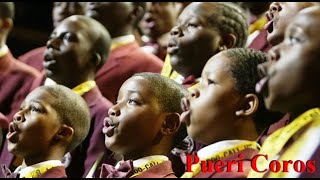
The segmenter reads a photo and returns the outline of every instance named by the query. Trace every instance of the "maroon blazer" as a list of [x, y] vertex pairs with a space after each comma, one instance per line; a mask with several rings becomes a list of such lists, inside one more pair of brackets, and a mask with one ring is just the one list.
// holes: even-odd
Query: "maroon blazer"
[[43, 65], [44, 57], [44, 53], [46, 49], [46, 46], [42, 46], [44, 47], [39, 47], [32, 50], [18, 57], [18, 60], [33, 67], [39, 71], [41, 72], [44, 68]]
[[0, 112], [6, 116], [10, 122], [11, 121], [14, 113], [20, 109], [21, 102], [23, 101], [25, 97], [29, 92], [30, 87], [30, 83], [38, 76], [39, 76], [39, 72], [35, 69], [16, 60], [12, 55], [9, 50], [8, 54], [0, 58]]
[[[194, 177], [192, 178], [246, 178], [248, 174], [251, 169], [251, 160], [254, 156], [258, 154], [259, 151], [258, 150], [250, 149], [246, 149], [233, 154], [232, 154], [229, 156], [221, 159], [221, 161], [223, 161], [225, 165], [221, 169], [224, 171], [222, 172], [216, 172], [213, 168], [213, 171], [211, 172], [201, 172]], [[237, 156], [242, 153], [243, 157], [241, 160], [243, 163], [243, 172], [236, 172], [238, 171], [238, 167], [236, 164], [232, 166], [231, 172], [226, 172], [227, 170], [227, 161], [231, 161], [233, 160], [237, 161], [241, 159]]]
[[286, 113], [288, 114], [286, 114], [278, 121], [272, 124], [262, 132], [260, 136], [258, 137], [257, 142], [261, 145], [262, 145], [267, 137], [277, 130], [285, 126], [290, 123], [290, 114]]
[[[8, 127], [9, 123], [8, 119], [1, 113], [0, 114], [0, 126], [1, 130], [2, 128], [6, 129]], [[0, 146], [1, 148], [1, 143]]]
[[267, 38], [267, 32], [268, 34], [267, 30], [263, 29], [262, 29], [257, 36], [257, 38], [256, 36], [248, 47], [256, 50], [259, 50], [265, 53], [269, 51], [269, 49], [273, 48], [272, 47], [271, 44], [268, 43]]
[[39, 178], [67, 178], [66, 171], [64, 166], [56, 166], [58, 167], [54, 167], [50, 169], [44, 173], [39, 176]]
[[96, 77], [96, 82], [100, 90], [104, 97], [105, 97], [109, 100], [114, 103], [117, 98], [118, 92], [122, 84], [129, 78], [136, 73], [143, 72], [151, 72], [160, 73], [164, 62], [154, 55], [149, 53], [144, 52], [139, 46], [137, 42], [134, 42], [127, 45], [114, 49], [107, 60], [106, 64], [104, 64], [102, 68], [97, 72]]

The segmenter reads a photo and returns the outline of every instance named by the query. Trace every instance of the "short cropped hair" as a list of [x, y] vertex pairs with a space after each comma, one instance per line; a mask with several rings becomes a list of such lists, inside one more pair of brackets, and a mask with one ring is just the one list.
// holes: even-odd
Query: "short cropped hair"
[[230, 59], [230, 70], [234, 79], [236, 83], [235, 88], [237, 92], [244, 95], [249, 93], [256, 94], [259, 100], [259, 106], [257, 111], [254, 117], [254, 122], [257, 130], [260, 134], [267, 127], [273, 123], [281, 118], [283, 114], [276, 112], [272, 112], [266, 109], [263, 97], [262, 95], [255, 92], [255, 85], [259, 82], [260, 78], [259, 76], [257, 67], [258, 65], [267, 61], [266, 55], [260, 51], [248, 48], [234, 48], [223, 51], [223, 54]]
[[4, 19], [5, 18], [9, 18], [13, 20], [15, 16], [14, 17], [15, 13], [15, 6], [13, 2], [0, 2], [0, 18]]
[[216, 6], [210, 17], [212, 17], [209, 21], [211, 25], [212, 26], [216, 28], [217, 28], [221, 35], [222, 34], [232, 34], [236, 36], [236, 40], [235, 47], [244, 47], [246, 43], [248, 35], [248, 30], [249, 26], [248, 24], [247, 17], [243, 9], [239, 6], [233, 3], [229, 2], [208, 2], [206, 3], [211, 3]]
[[[182, 112], [181, 103], [181, 99], [184, 97], [188, 96], [188, 90], [184, 87], [173, 80], [167, 77], [165, 77], [158, 73], [144, 72], [146, 73], [137, 73], [132, 76], [137, 76], [142, 77], [147, 80], [148, 80], [149, 84], [149, 86], [154, 94], [154, 95], [158, 100], [160, 106], [164, 112], [178, 113], [181, 114]], [[177, 146], [187, 135], [186, 127], [185, 125], [181, 125], [179, 129], [177, 134], [175, 135], [173, 147]]]
[[66, 152], [69, 152], [73, 150], [84, 141], [87, 136], [89, 132], [90, 126], [90, 114], [88, 106], [84, 99], [79, 95], [75, 93], [70, 89], [64, 86], [60, 85], [52, 85], [48, 86], [41, 86], [36, 89], [42, 89], [51, 94], [55, 98], [55, 102], [52, 106], [56, 111], [58, 115], [60, 122], [64, 124], [73, 128], [74, 132], [73, 138], [71, 142], [67, 148], [66, 146]]
[[85, 24], [90, 31], [91, 31], [90, 35], [94, 37], [94, 40], [92, 48], [101, 56], [101, 61], [102, 61], [98, 66], [96, 70], [97, 71], [104, 65], [108, 57], [110, 52], [111, 42], [111, 37], [108, 31], [101, 23], [94, 19], [83, 15], [73, 15], [62, 21], [70, 20], [71, 21], [80, 21]]

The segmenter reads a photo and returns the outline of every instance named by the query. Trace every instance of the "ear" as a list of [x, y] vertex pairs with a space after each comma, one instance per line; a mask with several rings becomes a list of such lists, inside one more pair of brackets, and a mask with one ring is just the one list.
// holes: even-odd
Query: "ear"
[[165, 136], [167, 135], [171, 135], [177, 132], [180, 126], [180, 115], [177, 113], [169, 113], [166, 117], [163, 123], [161, 130], [161, 134]]
[[233, 34], [227, 34], [222, 36], [223, 40], [222, 44], [219, 46], [224, 47], [224, 49], [228, 49], [233, 48], [236, 44], [236, 36]]
[[140, 20], [144, 14], [144, 9], [140, 6], [134, 6], [134, 8], [131, 14], [130, 15], [130, 22], [134, 24], [138, 23], [137, 20]]
[[100, 54], [96, 52], [93, 54], [92, 60], [91, 61], [97, 72], [102, 66], [102, 58]]
[[259, 105], [259, 101], [258, 97], [254, 94], [248, 94], [244, 97], [245, 99], [245, 101], [243, 106], [240, 110], [236, 111], [236, 116], [252, 116], [257, 110]]
[[10, 30], [13, 26], [13, 20], [10, 18], [4, 18], [6, 19], [2, 19], [1, 22], [1, 30]]
[[71, 137], [72, 139], [74, 133], [74, 129], [71, 127], [64, 124], [63, 124], [58, 132], [55, 136], [55, 139], [58, 140], [70, 139], [71, 141]]

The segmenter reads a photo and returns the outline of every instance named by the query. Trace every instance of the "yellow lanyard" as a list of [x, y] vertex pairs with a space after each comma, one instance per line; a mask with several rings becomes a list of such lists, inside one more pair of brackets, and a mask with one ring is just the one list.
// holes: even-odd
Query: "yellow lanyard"
[[[308, 128], [293, 144], [293, 145], [288, 148], [279, 159], [279, 161], [290, 160], [294, 161], [295, 160], [301, 160], [298, 156], [305, 153], [304, 148], [306, 147], [304, 144], [309, 141], [310, 143], [310, 137], [312, 137], [313, 141], [313, 143], [316, 143], [314, 139], [319, 139], [320, 137], [319, 133], [317, 132], [320, 132], [320, 116], [317, 116], [312, 122], [312, 124]], [[286, 178], [293, 170], [292, 171], [292, 166], [290, 166], [288, 172], [284, 172], [283, 169], [276, 173], [271, 172], [268, 176], [270, 178]]]
[[94, 88], [96, 85], [95, 81], [89, 80], [91, 81], [87, 81], [83, 83], [82, 83], [71, 90], [78, 94], [82, 96], [84, 94]]
[[249, 34], [252, 34], [254, 31], [263, 29], [265, 24], [268, 22], [267, 18], [264, 16], [263, 16], [257, 20], [252, 24], [250, 25], [249, 30]]
[[[268, 167], [269, 162], [270, 161], [280, 152], [290, 138], [299, 130], [310, 122], [316, 117], [320, 115], [320, 110], [319, 108], [315, 108], [310, 110], [309, 110], [304, 113], [298, 117], [292, 122], [288, 125], [276, 131], [269, 136], [265, 141], [259, 153], [259, 154], [268, 155], [268, 157], [269, 161], [265, 159], [261, 158], [257, 159], [257, 169], [262, 170], [263, 170]], [[263, 177], [266, 172], [257, 172], [251, 169], [248, 175], [248, 178], [259, 178]]]
[[232, 154], [236, 153], [245, 149], [260, 149], [260, 145], [255, 141], [247, 141], [249, 142], [242, 143], [240, 144], [227, 149], [216, 153], [210, 156], [203, 159], [200, 159], [200, 162], [191, 166], [191, 172], [186, 172], [180, 177], [183, 178], [191, 178], [195, 176], [200, 173], [201, 169], [201, 160], [210, 161], [215, 161], [226, 157], [231, 155]]
[[120, 41], [116, 42], [112, 42], [110, 50], [111, 51], [118, 48], [134, 42], [135, 42], [135, 39], [133, 35], [128, 35], [124, 37], [120, 37], [121, 39]]
[[165, 161], [167, 161], [167, 158], [158, 158], [156, 159], [152, 159], [146, 163], [143, 164], [137, 167], [134, 167], [134, 174], [129, 178], [131, 178], [135, 177], [139, 175], [143, 172], [156, 165], [160, 164]]
[[57, 167], [52, 165], [46, 165], [48, 166], [44, 166], [37, 168], [23, 176], [24, 177], [19, 177], [22, 178], [36, 178], [40, 176], [41, 176], [41, 174], [45, 173], [45, 172], [54, 167]]

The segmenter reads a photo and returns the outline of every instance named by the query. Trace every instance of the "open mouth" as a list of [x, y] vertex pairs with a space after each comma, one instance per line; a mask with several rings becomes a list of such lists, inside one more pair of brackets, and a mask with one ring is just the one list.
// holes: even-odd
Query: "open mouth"
[[183, 111], [183, 112], [180, 116], [180, 122], [182, 123], [186, 123], [188, 125], [190, 121], [190, 116], [191, 112], [190, 107], [190, 103], [188, 99], [187, 98], [183, 98], [182, 100], [181, 98], [181, 107]]
[[177, 53], [179, 49], [175, 40], [171, 39], [170, 38], [167, 48], [167, 53], [171, 55], [172, 55]]
[[264, 29], [268, 31], [268, 33], [272, 33], [273, 31], [274, 24], [273, 20], [269, 21], [268, 21], [264, 27]]
[[115, 131], [115, 130], [119, 124], [120, 123], [114, 123], [112, 119], [110, 117], [106, 117], [103, 122], [103, 127], [102, 131], [106, 136], [110, 137], [114, 135]]
[[19, 138], [18, 135], [19, 130], [18, 126], [14, 123], [12, 123], [14, 122], [10, 123], [8, 132], [6, 136], [6, 139], [12, 143], [17, 143]]

